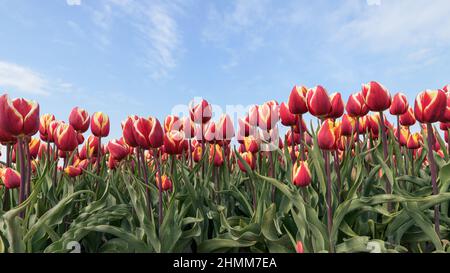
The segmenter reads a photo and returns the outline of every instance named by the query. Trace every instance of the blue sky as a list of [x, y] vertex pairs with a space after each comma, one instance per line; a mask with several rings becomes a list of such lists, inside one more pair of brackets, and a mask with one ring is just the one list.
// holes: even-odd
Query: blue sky
[[294, 83], [311, 87], [320, 83], [331, 92], [340, 91], [346, 100], [350, 93], [360, 90], [361, 83], [376, 80], [384, 84], [393, 93], [403, 90], [412, 102], [416, 93], [427, 88], [440, 88], [450, 82], [450, 1], [397, 0], [299, 1], [268, 1], [264, 0], [216, 1], [175, 0], [171, 1], [97, 0], [52, 0], [46, 1], [0, 0], [0, 90], [5, 90], [13, 97], [24, 97], [36, 100], [40, 103], [42, 113], [52, 112], [60, 119], [66, 120], [73, 106], [81, 106], [91, 112], [102, 110], [111, 117], [111, 134], [116, 137], [120, 136], [120, 123], [128, 114], [153, 115], [161, 119], [171, 112], [173, 106], [187, 103], [194, 97], [204, 97], [213, 104], [226, 105], [261, 103], [273, 99], [285, 102]]

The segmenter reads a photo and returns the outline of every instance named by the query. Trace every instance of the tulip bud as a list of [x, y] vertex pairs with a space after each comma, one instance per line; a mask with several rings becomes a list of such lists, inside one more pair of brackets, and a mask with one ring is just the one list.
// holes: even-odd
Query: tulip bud
[[65, 168], [64, 167], [64, 172], [70, 177], [76, 177], [82, 174], [82, 169], [78, 167], [72, 166], [74, 165], [70, 165]]
[[[216, 127], [215, 122], [211, 121], [203, 125], [203, 134], [202, 140], [203, 140], [209, 143], [214, 143], [215, 141], [216, 131]], [[200, 126], [202, 126], [201, 124]], [[200, 131], [199, 133], [201, 133]]]
[[196, 123], [202, 124], [206, 123], [211, 119], [212, 115], [212, 108], [211, 106], [206, 100], [202, 99], [201, 102], [194, 106], [190, 108], [190, 114], [191, 120], [195, 122]]
[[215, 139], [218, 140], [231, 140], [235, 135], [235, 133], [233, 123], [229, 115], [222, 115], [218, 123], [217, 124], [215, 132]]
[[36, 102], [27, 100], [22, 98], [11, 100], [6, 93], [5, 95], [0, 96], [0, 129], [14, 136], [32, 136], [38, 131], [40, 122], [39, 119], [39, 106]]
[[299, 161], [294, 164], [292, 172], [292, 183], [298, 187], [306, 187], [310, 185], [312, 180], [312, 178], [308, 165], [309, 164], [305, 161]]
[[210, 146], [209, 161], [213, 163], [214, 166], [218, 167], [223, 165], [224, 161], [222, 149], [220, 145], [215, 144]]
[[279, 110], [279, 114], [281, 121], [281, 123], [285, 126], [293, 126], [297, 124], [298, 116], [290, 112], [290, 110], [287, 105], [283, 102], [284, 103], [281, 103]]
[[303, 245], [301, 241], [297, 241], [296, 246], [296, 252], [299, 253], [304, 253]]
[[179, 131], [170, 131], [164, 135], [164, 140], [163, 138], [164, 145], [164, 149], [167, 154], [174, 155], [181, 154], [183, 150], [184, 138], [184, 133]]
[[71, 112], [69, 116], [69, 124], [78, 132], [83, 133], [87, 131], [89, 127], [90, 117], [87, 111], [83, 109], [78, 107], [74, 107]]
[[40, 137], [43, 141], [47, 141], [48, 137], [49, 126], [51, 122], [55, 120], [55, 116], [51, 114], [45, 114], [40, 117], [40, 122], [39, 127]]
[[193, 150], [192, 153], [192, 157], [194, 161], [194, 162], [198, 163], [202, 158], [202, 146], [200, 145], [195, 145]]
[[164, 123], [164, 132], [169, 132], [173, 130], [180, 130], [181, 126], [181, 123], [178, 121], [180, 120], [178, 116], [173, 115], [169, 115], [165, 118]]
[[343, 115], [344, 111], [344, 104], [340, 93], [337, 92], [330, 95], [331, 108], [331, 112], [330, 113], [329, 112], [327, 117], [330, 118], [335, 119], [339, 118]]
[[421, 147], [422, 136], [419, 133], [415, 132], [417, 133], [413, 133], [408, 136], [407, 144], [407, 148], [410, 149], [417, 149]]
[[279, 106], [275, 103], [267, 102], [262, 105], [258, 107], [258, 127], [264, 130], [270, 130], [275, 127], [279, 119]]
[[55, 143], [59, 150], [65, 152], [70, 152], [74, 150], [75, 150], [78, 145], [77, 133], [73, 128], [71, 125], [62, 123], [56, 128], [55, 133]]
[[130, 149], [129, 147], [122, 138], [118, 140], [114, 139], [108, 142], [107, 148], [110, 154], [110, 156], [119, 161], [126, 157], [130, 153]]
[[393, 115], [401, 115], [406, 113], [408, 109], [409, 106], [406, 95], [402, 93], [398, 93], [396, 94], [395, 94], [392, 100], [392, 103], [389, 109], [390, 114]]
[[0, 169], [0, 177], [2, 181], [7, 189], [19, 188], [21, 183], [21, 176], [18, 172], [13, 169], [8, 167], [9, 168]]
[[123, 138], [126, 143], [131, 147], [135, 147], [139, 146], [135, 138], [135, 136], [136, 132], [134, 132], [135, 128], [134, 127], [134, 122], [138, 120], [140, 118], [135, 115], [130, 115], [132, 116], [128, 116], [126, 120], [122, 121], [121, 125], [122, 129]]
[[37, 156], [39, 151], [40, 145], [40, 140], [37, 138], [31, 138], [30, 142], [28, 143], [29, 147], [29, 154], [31, 158], [31, 159], [35, 159]]
[[308, 112], [308, 108], [306, 103], [307, 89], [306, 87], [302, 86], [294, 86], [294, 87], [291, 92], [289, 97], [288, 104], [290, 111], [292, 114], [299, 115]]
[[440, 121], [445, 122], [450, 122], [450, 93], [446, 92], [446, 105], [444, 113], [441, 118]]
[[391, 97], [389, 92], [384, 86], [377, 82], [371, 81], [370, 83], [362, 85], [362, 93], [365, 102], [369, 110], [378, 112], [383, 111], [389, 108], [391, 104]]
[[416, 118], [419, 122], [426, 123], [432, 123], [436, 122], [440, 120], [444, 114], [446, 107], [447, 98], [443, 90], [426, 90], [418, 94], [415, 101], [414, 112]]
[[258, 126], [259, 114], [259, 107], [258, 105], [254, 105], [249, 108], [248, 117], [248, 122], [250, 126], [254, 127]]
[[358, 118], [358, 133], [361, 134], [365, 134], [367, 132], [368, 126], [368, 120], [367, 116], [363, 116]]
[[409, 131], [407, 127], [401, 127], [400, 130], [400, 139], [398, 139], [398, 128], [395, 129], [394, 134], [397, 139], [402, 146], [406, 146], [409, 136]]
[[[256, 166], [256, 161], [255, 157], [252, 153], [248, 152], [245, 152], [241, 154], [242, 159], [247, 163], [251, 170], [254, 170]], [[246, 172], [246, 169], [244, 164], [239, 160], [237, 161], [238, 165], [241, 171]]]
[[317, 136], [319, 148], [323, 150], [334, 150], [337, 148], [336, 143], [340, 135], [340, 129], [337, 125], [336, 127], [335, 124], [331, 119], [326, 119], [322, 124], [321, 128], [320, 128], [318, 133]]
[[352, 117], [360, 117], [364, 116], [368, 113], [369, 109], [368, 109], [363, 96], [361, 92], [359, 92], [354, 94], [350, 95], [346, 105], [346, 110], [348, 114]]
[[151, 122], [151, 127], [150, 132], [148, 136], [150, 145], [153, 148], [158, 148], [162, 146], [163, 144], [163, 134], [164, 136], [163, 130], [160, 123], [158, 119], [154, 117], [148, 117]]
[[94, 135], [98, 137], [104, 137], [108, 136], [110, 128], [110, 123], [108, 115], [102, 112], [96, 112], [92, 115], [91, 124], [91, 130]]
[[259, 144], [260, 144], [258, 139], [257, 138], [253, 136], [249, 136], [244, 138], [244, 146], [246, 151], [251, 153], [255, 153], [259, 151]]
[[190, 139], [194, 137], [195, 135], [195, 125], [189, 118], [185, 117], [184, 116], [181, 120], [181, 131], [183, 131], [186, 139]]
[[315, 87], [308, 90], [307, 95], [307, 104], [309, 112], [314, 116], [320, 118], [325, 117], [332, 111], [332, 107], [330, 99], [326, 90], [326, 89], [319, 85]]
[[400, 115], [399, 121], [401, 125], [406, 126], [411, 126], [415, 124], [416, 123], [416, 119], [414, 115], [414, 113], [412, 107], [408, 107], [408, 109], [404, 114]]
[[[161, 189], [162, 191], [166, 191], [172, 189], [172, 182], [165, 174], [161, 176], [161, 178], [162, 182], [160, 183]], [[158, 187], [159, 176], [158, 172], [155, 176], [155, 182], [157, 185]]]
[[356, 119], [346, 114], [344, 114], [342, 118], [341, 127], [341, 134], [345, 136], [349, 136], [353, 135], [356, 131], [356, 127], [355, 129], [356, 123]]

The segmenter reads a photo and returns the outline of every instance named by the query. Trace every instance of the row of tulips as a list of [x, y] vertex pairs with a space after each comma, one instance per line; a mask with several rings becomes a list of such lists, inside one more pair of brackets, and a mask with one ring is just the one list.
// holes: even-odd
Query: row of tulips
[[[260, 172], [265, 161], [268, 165], [267, 177], [279, 178], [276, 165], [292, 164], [290, 181], [301, 190], [314, 185], [315, 173], [310, 169], [312, 149], [320, 149], [326, 181], [326, 222], [330, 241], [333, 228], [333, 202], [340, 202], [346, 179], [341, 177], [341, 166], [345, 158], [376, 148], [375, 142], [379, 140], [383, 149], [384, 163], [394, 170], [396, 176], [415, 174], [413, 161], [423, 156], [427, 151], [426, 162], [430, 169], [433, 196], [438, 194], [437, 169], [434, 153], [443, 158], [450, 153], [438, 141], [440, 135], [431, 124], [439, 122], [447, 143], [449, 142], [450, 122], [450, 94], [448, 86], [435, 90], [425, 90], [417, 95], [413, 108], [409, 104], [405, 94], [397, 93], [392, 97], [387, 89], [377, 81], [362, 85], [361, 91], [350, 95], [345, 105], [340, 93], [329, 94], [321, 85], [309, 89], [303, 86], [294, 86], [286, 102], [269, 101], [261, 105], [253, 105], [244, 117], [239, 119], [236, 133], [231, 117], [225, 114], [216, 122], [211, 120], [213, 108], [206, 100], [190, 106], [190, 117], [167, 116], [162, 125], [156, 117], [129, 116], [121, 123], [122, 137], [111, 140], [103, 145], [101, 140], [109, 135], [110, 121], [105, 113], [97, 112], [90, 116], [86, 110], [76, 107], [72, 109], [67, 121], [57, 120], [53, 114], [40, 115], [39, 105], [35, 102], [21, 98], [11, 99], [6, 93], [0, 97], [0, 143], [6, 146], [6, 160], [2, 165], [0, 176], [5, 189], [3, 199], [3, 210], [22, 204], [33, 191], [32, 177], [38, 166], [47, 164], [52, 171], [52, 183], [55, 188], [64, 176], [73, 180], [82, 178], [85, 173], [98, 175], [126, 168], [137, 174], [147, 186], [147, 202], [149, 215], [153, 213], [152, 198], [149, 182], [155, 180], [158, 191], [158, 225], [162, 225], [164, 218], [164, 193], [175, 194], [177, 190], [174, 182], [176, 162], [184, 162], [189, 169], [198, 171], [194, 176], [205, 177], [208, 163], [212, 165], [214, 187], [216, 191], [220, 190], [220, 168], [224, 166], [231, 172], [238, 170], [252, 178], [251, 172]], [[434, 225], [436, 233], [440, 236], [440, 208], [437, 204], [434, 208]], [[317, 119], [319, 126], [307, 126], [304, 117], [308, 113]], [[392, 184], [386, 177], [381, 174], [386, 194], [392, 194]], [[257, 186], [253, 182], [252, 203], [255, 211], [258, 205]], [[393, 158], [389, 158], [390, 143], [397, 145], [400, 152]], [[275, 151], [286, 149], [292, 162], [288, 162]], [[386, 110], [396, 118], [396, 126], [389, 122], [385, 115]], [[278, 121], [288, 129], [283, 139], [280, 135]], [[411, 127], [420, 121], [421, 132], [412, 132]], [[277, 189], [272, 186], [271, 197], [274, 203]], [[398, 167], [402, 160], [413, 169]], [[333, 200], [333, 188], [337, 188], [338, 200]], [[394, 210], [393, 204], [389, 202], [386, 207], [390, 213]], [[296, 248], [303, 250], [302, 242], [296, 242]], [[85, 139], [84, 134], [90, 129], [92, 134]], [[215, 201], [221, 203], [220, 197], [214, 196]], [[331, 241], [329, 251], [335, 250]], [[338, 182], [333, 186], [332, 176]]]

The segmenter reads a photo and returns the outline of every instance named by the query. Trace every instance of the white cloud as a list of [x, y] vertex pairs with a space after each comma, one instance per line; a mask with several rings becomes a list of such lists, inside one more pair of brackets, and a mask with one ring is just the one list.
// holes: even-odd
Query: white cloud
[[0, 61], [0, 87], [13, 88], [23, 92], [32, 94], [49, 95], [48, 84], [47, 80], [36, 72], [26, 67], [21, 66], [16, 64]]
[[349, 22], [345, 22], [346, 18], [342, 18], [343, 27], [336, 34], [336, 38], [347, 42], [354, 46], [363, 46], [368, 49], [378, 51], [391, 50], [395, 50], [403, 48], [422, 47], [427, 48], [431, 45], [435, 47], [450, 45], [450, 15], [450, 1], [446, 0], [435, 0], [431, 2], [424, 0], [411, 1], [409, 0], [398, 0], [394, 1], [383, 1], [380, 5], [370, 6], [364, 5], [358, 10], [354, 11], [352, 18]]
[[66, 3], [70, 6], [77, 6], [81, 5], [81, 0], [66, 0]]
[[130, 28], [130, 37], [137, 42], [136, 60], [137, 58], [140, 64], [148, 68], [153, 79], [160, 79], [169, 76], [170, 71], [176, 68], [180, 50], [182, 52], [181, 43], [181, 35], [175, 15], [181, 13], [181, 8], [176, 1], [170, 3], [155, 1], [148, 3], [132, 0], [104, 0], [100, 8], [92, 9], [92, 19], [94, 23], [102, 32], [96, 32], [96, 36], [102, 48], [106, 47], [112, 44], [113, 27], [111, 27], [115, 19], [125, 20], [127, 23], [124, 27]]

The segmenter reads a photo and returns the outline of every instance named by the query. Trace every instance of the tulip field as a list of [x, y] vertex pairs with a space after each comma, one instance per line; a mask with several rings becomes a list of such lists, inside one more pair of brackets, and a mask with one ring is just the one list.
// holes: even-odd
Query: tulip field
[[[248, 112], [234, 122], [230, 115], [223, 115], [216, 120], [212, 120], [214, 109], [207, 100], [189, 104], [189, 116], [170, 115], [160, 121], [156, 117], [130, 115], [120, 123], [111, 121], [106, 112], [89, 113], [81, 107], [74, 107], [68, 117], [56, 117], [52, 114], [42, 113], [38, 103], [24, 98], [12, 98], [6, 91], [0, 98], [0, 140], [2, 147], [0, 170], [0, 253], [37, 253], [72, 252], [75, 244], [80, 252], [208, 253], [213, 252], [264, 253], [347, 253], [353, 252], [414, 253], [450, 252], [450, 189], [450, 86], [418, 92], [412, 106], [403, 92], [393, 95], [380, 83], [374, 81], [363, 85], [361, 90], [350, 95], [346, 101], [339, 92], [331, 94], [322, 86], [313, 87], [295, 86], [282, 104], [274, 100], [249, 107]], [[121, 128], [122, 135], [110, 135], [110, 126]]]

